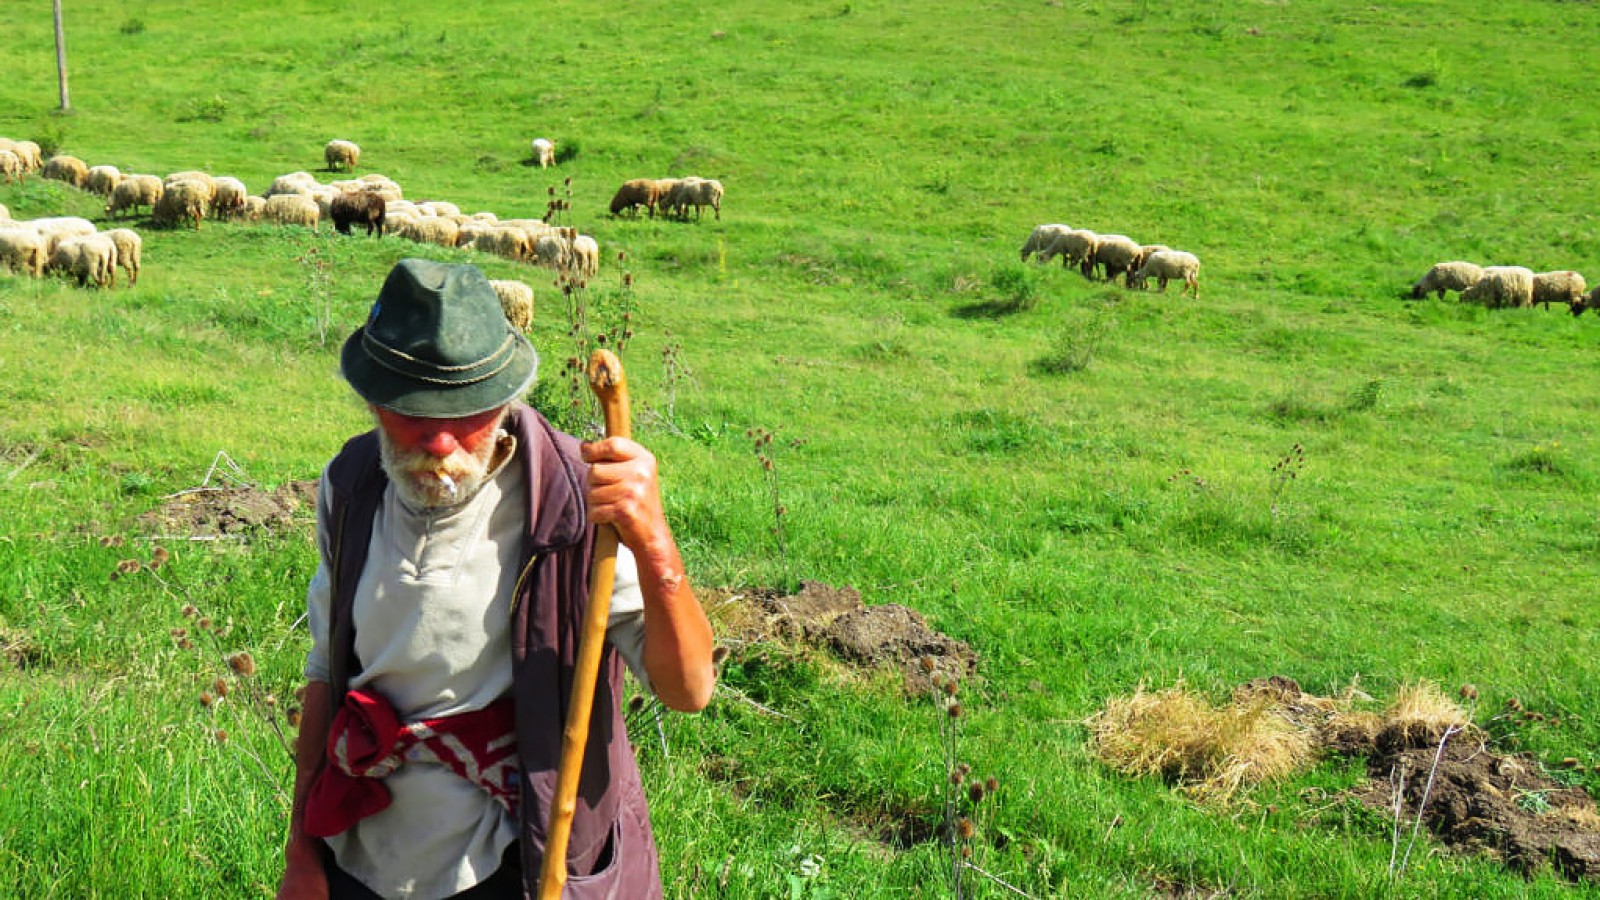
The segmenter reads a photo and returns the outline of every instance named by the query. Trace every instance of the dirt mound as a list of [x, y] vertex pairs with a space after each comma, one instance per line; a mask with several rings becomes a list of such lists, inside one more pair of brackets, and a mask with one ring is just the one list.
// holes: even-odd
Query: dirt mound
[[[775, 641], [799, 642], [828, 650], [846, 662], [863, 668], [891, 664], [902, 673], [908, 693], [919, 696], [931, 693], [934, 676], [965, 678], [976, 672], [977, 656], [965, 642], [955, 640], [929, 628], [919, 612], [897, 604], [866, 607], [855, 588], [837, 588], [808, 580], [795, 595], [780, 595], [776, 591], [760, 590], [742, 592], [708, 591], [706, 605], [711, 612], [720, 638], [728, 643]], [[932, 669], [924, 668], [922, 658], [932, 659]]]
[[1413, 817], [1420, 806], [1424, 822], [1442, 842], [1462, 850], [1494, 855], [1521, 872], [1532, 873], [1551, 863], [1568, 879], [1600, 880], [1600, 819], [1594, 799], [1582, 788], [1566, 785], [1547, 775], [1538, 761], [1525, 755], [1502, 755], [1486, 748], [1482, 734], [1471, 729], [1449, 736], [1440, 755], [1438, 740], [1405, 742], [1382, 734], [1367, 762], [1370, 781], [1356, 792], [1363, 803], [1392, 816], [1398, 787], [1403, 816]]
[[226, 537], [241, 537], [257, 529], [282, 530], [307, 522], [314, 513], [316, 481], [290, 481], [271, 492], [247, 486], [229, 487], [203, 487], [180, 492], [165, 498], [160, 506], [141, 515], [138, 520], [141, 526], [162, 536], [191, 539], [212, 539]]

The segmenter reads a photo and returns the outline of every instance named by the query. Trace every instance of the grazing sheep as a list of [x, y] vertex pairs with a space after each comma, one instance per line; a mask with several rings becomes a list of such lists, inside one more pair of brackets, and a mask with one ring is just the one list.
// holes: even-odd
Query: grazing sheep
[[343, 170], [352, 172], [358, 164], [361, 152], [359, 147], [351, 141], [335, 139], [329, 142], [325, 147], [324, 154], [326, 166], [329, 171]]
[[570, 242], [571, 265], [575, 271], [586, 277], [593, 277], [597, 274], [599, 265], [599, 249], [597, 241], [591, 236], [579, 234], [573, 237]]
[[117, 248], [111, 238], [103, 234], [92, 234], [85, 236], [68, 238], [60, 243], [50, 257], [47, 267], [48, 271], [65, 273], [77, 278], [79, 287], [84, 287], [91, 281], [102, 288], [110, 286], [117, 262]]
[[83, 161], [70, 155], [59, 154], [50, 158], [44, 165], [42, 174], [44, 178], [64, 181], [75, 187], [82, 188], [88, 176], [88, 168]]
[[238, 218], [245, 221], [260, 221], [263, 215], [266, 202], [266, 198], [252, 195], [245, 198], [244, 205], [238, 214]]
[[614, 216], [626, 211], [636, 215], [636, 209], [641, 206], [646, 207], [652, 219], [657, 205], [662, 199], [660, 180], [650, 179], [633, 179], [622, 183], [610, 203], [610, 214]]
[[453, 218], [461, 215], [459, 208], [456, 204], [445, 201], [424, 201], [415, 204], [418, 213], [425, 216], [433, 216]]
[[376, 234], [381, 240], [387, 205], [383, 198], [377, 194], [359, 190], [339, 193], [333, 200], [330, 207], [330, 216], [338, 233], [350, 235], [352, 223], [363, 225], [368, 236]]
[[446, 247], [455, 247], [460, 229], [453, 220], [437, 216], [424, 216], [410, 220], [401, 231], [401, 236], [417, 242], [430, 243]]
[[41, 237], [44, 254], [46, 261], [52, 256], [59, 243], [67, 239], [95, 234], [97, 229], [93, 223], [80, 217], [50, 217], [33, 220], [27, 223]]
[[1194, 298], [1198, 299], [1198, 271], [1201, 263], [1195, 255], [1184, 251], [1160, 250], [1152, 252], [1137, 271], [1128, 275], [1126, 280], [1129, 287], [1142, 286], [1152, 276], [1157, 278], [1159, 290], [1165, 292], [1169, 280], [1183, 279], [1184, 287], [1180, 292], [1191, 291]]
[[116, 185], [121, 179], [121, 173], [116, 167], [107, 165], [98, 165], [88, 169], [84, 186], [87, 191], [109, 198]]
[[208, 213], [215, 183], [200, 180], [178, 179], [165, 182], [163, 193], [152, 209], [152, 219], [158, 227], [175, 227], [183, 221], [191, 221], [195, 229], [200, 229], [202, 221]]
[[262, 217], [265, 221], [279, 225], [298, 225], [308, 227], [315, 231], [320, 220], [320, 206], [308, 195], [292, 194], [276, 194], [266, 198], [262, 210]]
[[1047, 262], [1044, 251], [1065, 235], [1073, 230], [1071, 226], [1060, 224], [1043, 224], [1035, 227], [1026, 240], [1021, 249], [1021, 261], [1026, 262], [1030, 256], [1037, 256], [1040, 262]]
[[1489, 308], [1512, 307], [1530, 307], [1533, 301], [1533, 272], [1525, 267], [1515, 266], [1484, 267], [1480, 280], [1460, 293], [1460, 301], [1481, 303]]
[[212, 203], [215, 197], [217, 188], [215, 178], [208, 173], [195, 170], [171, 173], [163, 180], [164, 186], [169, 187], [173, 184], [180, 181], [197, 182], [205, 187], [205, 200], [208, 205]]
[[525, 261], [531, 258], [533, 253], [533, 244], [525, 231], [517, 227], [503, 225], [479, 232], [473, 242], [474, 248], [480, 252], [488, 253], [515, 261]]
[[554, 142], [544, 138], [534, 138], [531, 143], [533, 158], [536, 164], [541, 168], [547, 168], [555, 165]]
[[525, 331], [531, 327], [534, 310], [534, 296], [532, 288], [524, 282], [515, 280], [491, 280], [490, 284], [499, 298], [507, 320], [520, 331]]
[[165, 188], [161, 180], [152, 175], [138, 174], [130, 174], [124, 176], [115, 187], [105, 210], [107, 217], [114, 217], [124, 210], [133, 209], [136, 213], [139, 206], [148, 206], [153, 210], [163, 195]]
[[1093, 232], [1082, 229], [1071, 229], [1063, 234], [1059, 234], [1054, 241], [1039, 252], [1038, 258], [1040, 262], [1047, 263], [1059, 255], [1063, 258], [1063, 266], [1067, 268], [1086, 268], [1092, 260], [1099, 241], [1099, 236]]
[[5, 183], [11, 183], [15, 180], [25, 182], [25, 176], [26, 172], [22, 158], [11, 149], [0, 148], [0, 177], [4, 178]]
[[1579, 316], [1588, 309], [1593, 308], [1600, 307], [1600, 285], [1597, 285], [1578, 302], [1572, 305], [1571, 311], [1574, 316]]
[[1106, 282], [1114, 282], [1118, 274], [1125, 275], [1130, 271], [1133, 263], [1138, 260], [1141, 254], [1141, 245], [1126, 236], [1120, 235], [1099, 235], [1093, 256], [1083, 264], [1084, 275], [1092, 278], [1095, 266], [1103, 267]]
[[720, 222], [720, 206], [724, 191], [721, 184], [718, 180], [690, 177], [681, 180], [671, 191], [666, 204], [682, 218], [686, 219], [688, 207], [693, 206], [696, 211], [696, 221], [700, 218], [704, 206], [711, 206], [714, 210], [716, 219]]
[[1421, 299], [1429, 293], [1436, 293], [1438, 299], [1443, 299], [1447, 291], [1463, 292], [1479, 281], [1483, 275], [1483, 268], [1473, 263], [1462, 261], [1451, 261], [1435, 264], [1414, 285], [1411, 292], [1411, 299]]
[[533, 246], [533, 255], [538, 265], [561, 271], [566, 270], [571, 246], [559, 234], [548, 233], [536, 237]]
[[37, 278], [42, 275], [46, 256], [42, 239], [36, 230], [16, 223], [0, 224], [0, 267]]
[[249, 194], [248, 189], [242, 181], [233, 177], [223, 176], [215, 179], [212, 206], [214, 212], [220, 217], [236, 217], [244, 212]]
[[1576, 271], [1563, 270], [1534, 274], [1533, 279], [1531, 303], [1536, 305], [1541, 304], [1547, 309], [1552, 301], [1571, 307], [1584, 302], [1587, 286], [1584, 277]]
[[11, 149], [23, 160], [25, 171], [30, 172], [35, 172], [40, 170], [42, 166], [42, 150], [39, 144], [28, 140], [16, 141]]
[[[117, 264], [127, 272], [130, 285], [136, 285], [141, 268], [142, 246], [142, 239], [136, 232], [126, 228], [111, 229], [104, 233], [115, 244]], [[114, 285], [114, 271], [111, 280]]]
[[271, 185], [263, 196], [269, 198], [273, 196], [282, 195], [311, 194], [319, 185], [316, 178], [307, 172], [300, 171], [280, 176], [274, 179]]
[[1170, 251], [1172, 248], [1166, 245], [1156, 244], [1141, 245], [1139, 257], [1135, 261], [1130, 270], [1131, 271], [1136, 271], [1142, 267], [1152, 254], [1157, 252]]

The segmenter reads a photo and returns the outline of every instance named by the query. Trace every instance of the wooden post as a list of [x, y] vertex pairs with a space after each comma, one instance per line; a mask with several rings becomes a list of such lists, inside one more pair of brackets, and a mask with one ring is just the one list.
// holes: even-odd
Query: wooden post
[[70, 110], [67, 74], [65, 39], [63, 21], [62, 5], [61, 0], [53, 0], [54, 23], [59, 87], [60, 110], [65, 112]]

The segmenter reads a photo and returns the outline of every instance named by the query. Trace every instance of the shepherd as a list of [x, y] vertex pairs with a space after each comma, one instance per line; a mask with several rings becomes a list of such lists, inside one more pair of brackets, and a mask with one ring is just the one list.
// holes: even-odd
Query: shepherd
[[[374, 416], [375, 429], [349, 440], [322, 473], [317, 505], [318, 568], [307, 591], [312, 643], [296, 758], [295, 796], [278, 898], [527, 898], [535, 895], [547, 845], [568, 707], [574, 704], [584, 614], [609, 599], [597, 680], [586, 695], [587, 741], [579, 743], [575, 806], [554, 844], [565, 843], [565, 898], [660, 898], [660, 871], [643, 792], [623, 718], [622, 665], [669, 708], [692, 712], [705, 708], [714, 687], [711, 628], [694, 594], [662, 508], [655, 457], [623, 435], [580, 444], [519, 399], [536, 379], [538, 356], [525, 336], [507, 322], [491, 284], [476, 267], [405, 258], [387, 275], [367, 318], [343, 346], [340, 371]], [[594, 557], [608, 552], [595, 525], [616, 531], [614, 572]], [[607, 597], [591, 600], [591, 571], [604, 570], [612, 586]]]

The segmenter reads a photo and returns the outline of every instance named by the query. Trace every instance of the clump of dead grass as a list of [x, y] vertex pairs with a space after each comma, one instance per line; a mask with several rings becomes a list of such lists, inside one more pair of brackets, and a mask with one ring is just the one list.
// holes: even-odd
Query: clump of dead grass
[[1135, 777], [1159, 775], [1198, 800], [1226, 803], [1242, 788], [1295, 773], [1326, 754], [1365, 755], [1374, 751], [1435, 746], [1450, 730], [1470, 727], [1471, 716], [1434, 684], [1425, 681], [1403, 686], [1383, 714], [1357, 708], [1357, 701], [1371, 699], [1353, 685], [1335, 698], [1304, 693], [1294, 680], [1275, 675], [1238, 686], [1226, 704], [1216, 705], [1182, 683], [1152, 693], [1141, 684], [1129, 698], [1114, 698], [1088, 722], [1095, 754], [1113, 770]]
[[1439, 743], [1449, 731], [1466, 729], [1470, 724], [1470, 716], [1435, 684], [1426, 680], [1400, 687], [1395, 699], [1384, 713], [1381, 727], [1375, 737], [1375, 743], [1380, 749], [1389, 750], [1433, 746]]
[[1114, 770], [1137, 777], [1160, 775], [1198, 800], [1227, 803], [1242, 787], [1285, 776], [1307, 764], [1314, 756], [1311, 730], [1298, 726], [1283, 716], [1269, 695], [1255, 691], [1238, 695], [1232, 702], [1218, 707], [1180, 682], [1171, 688], [1150, 693], [1141, 684], [1130, 698], [1115, 698], [1088, 722], [1096, 754]]

